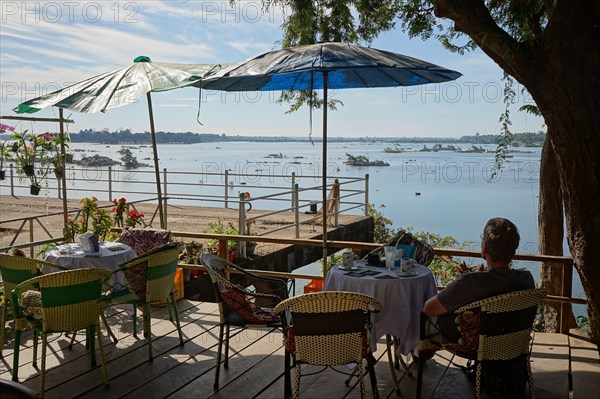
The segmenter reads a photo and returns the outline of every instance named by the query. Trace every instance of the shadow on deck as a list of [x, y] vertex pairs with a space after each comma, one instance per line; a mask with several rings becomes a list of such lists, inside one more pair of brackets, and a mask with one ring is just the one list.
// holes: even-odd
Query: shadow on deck
[[[276, 330], [250, 329], [236, 332], [231, 340], [229, 369], [221, 372], [220, 390], [214, 392], [213, 384], [218, 328], [218, 312], [216, 304], [184, 300], [177, 302], [186, 344], [180, 348], [176, 329], [169, 320], [166, 308], [155, 308], [152, 315], [155, 360], [151, 363], [147, 361], [146, 340], [132, 337], [131, 317], [123, 311], [115, 311], [108, 320], [119, 341], [116, 345], [105, 336], [104, 343], [110, 378], [110, 387], [103, 386], [100, 366], [92, 368], [84, 345], [86, 336], [81, 332], [73, 349], [68, 349], [69, 339], [61, 334], [50, 337], [47, 359], [46, 398], [53, 398], [250, 398], [283, 398], [283, 359], [282, 334]], [[532, 364], [538, 398], [596, 397], [600, 375], [598, 347], [581, 339], [557, 334], [537, 333], [534, 338]], [[453, 366], [444, 374], [445, 368], [449, 361], [449, 353], [441, 351], [427, 363], [424, 376], [424, 398], [463, 398], [474, 397], [474, 388], [460, 368]], [[345, 376], [329, 370], [320, 374], [303, 377], [301, 381], [301, 398], [360, 398], [356, 379], [348, 386], [344, 385]], [[19, 373], [21, 383], [37, 392], [39, 384], [38, 370], [32, 364], [32, 333], [23, 333]], [[382, 340], [375, 354], [378, 359], [376, 370], [381, 398], [396, 398], [385, 352], [385, 346]], [[0, 379], [10, 379], [13, 359], [12, 332], [8, 332], [0, 365]], [[416, 385], [414, 378], [399, 372], [401, 397], [414, 397]], [[569, 388], [569, 380], [572, 375], [572, 393]], [[411, 367], [416, 376], [416, 364]], [[368, 398], [373, 394], [367, 389]]]

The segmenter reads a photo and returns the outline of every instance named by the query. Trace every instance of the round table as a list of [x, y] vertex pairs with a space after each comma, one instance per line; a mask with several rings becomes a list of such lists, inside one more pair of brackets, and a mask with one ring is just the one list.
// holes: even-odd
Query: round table
[[[336, 265], [331, 269], [326, 278], [323, 291], [348, 291], [361, 293], [372, 296], [382, 304], [382, 311], [371, 315], [372, 326], [371, 345], [372, 352], [376, 350], [377, 341], [386, 334], [393, 335], [399, 339], [398, 353], [406, 355], [419, 344], [419, 317], [426, 300], [436, 295], [436, 284], [432, 272], [425, 266], [415, 265], [416, 276], [402, 277], [397, 274], [396, 270], [388, 270], [384, 268], [367, 266], [364, 260], [354, 262], [356, 269], [351, 271], [341, 269]], [[368, 272], [372, 275], [360, 275]]]
[[[117, 269], [120, 264], [137, 256], [132, 248], [127, 245], [116, 242], [99, 242], [100, 251], [96, 253], [85, 253], [82, 249], [81, 244], [77, 243], [64, 244], [52, 248], [47, 251], [44, 258], [45, 261], [51, 262], [68, 269], [89, 268], [101, 268], [113, 271]], [[124, 284], [124, 279], [122, 273], [118, 273], [113, 276], [112, 283]], [[42, 271], [46, 273], [56, 271], [47, 266], [43, 266]]]

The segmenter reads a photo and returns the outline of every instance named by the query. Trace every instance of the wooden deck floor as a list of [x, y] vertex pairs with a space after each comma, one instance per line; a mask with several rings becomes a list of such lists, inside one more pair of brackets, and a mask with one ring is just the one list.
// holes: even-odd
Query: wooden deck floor
[[[252, 330], [238, 331], [231, 341], [230, 369], [221, 372], [221, 388], [217, 391], [213, 390], [218, 314], [216, 304], [181, 300], [178, 304], [186, 344], [180, 348], [176, 330], [170, 321], [165, 308], [156, 308], [152, 315], [155, 360], [150, 364], [145, 340], [133, 338], [131, 318], [124, 312], [115, 311], [108, 319], [119, 339], [116, 345], [105, 337], [104, 345], [110, 378], [110, 387], [103, 386], [100, 366], [91, 369], [88, 355], [84, 346], [84, 334], [78, 335], [78, 343], [72, 349], [68, 350], [69, 338], [58, 334], [51, 337], [47, 358], [46, 398], [53, 398], [281, 398], [283, 394], [283, 356], [282, 337], [279, 331]], [[532, 363], [538, 398], [587, 398], [596, 397], [600, 371], [598, 348], [583, 340], [563, 335], [536, 333], [534, 340]], [[427, 363], [423, 398], [457, 398], [474, 397], [474, 389], [461, 370], [453, 366], [444, 374], [449, 357], [447, 352], [439, 352], [432, 360]], [[359, 392], [355, 378], [349, 387], [344, 384], [345, 376], [328, 370], [320, 374], [303, 377], [301, 381], [302, 398], [359, 398]], [[38, 371], [32, 364], [32, 334], [24, 333], [22, 343], [19, 374], [21, 383], [37, 392], [39, 383]], [[396, 397], [382, 341], [376, 353], [379, 360], [376, 367], [380, 397]], [[13, 357], [13, 334], [8, 332], [0, 367], [0, 378], [10, 379]], [[415, 397], [415, 379], [398, 372], [402, 397]], [[569, 369], [572, 370], [572, 391], [569, 390]], [[367, 378], [368, 397], [372, 396]]]

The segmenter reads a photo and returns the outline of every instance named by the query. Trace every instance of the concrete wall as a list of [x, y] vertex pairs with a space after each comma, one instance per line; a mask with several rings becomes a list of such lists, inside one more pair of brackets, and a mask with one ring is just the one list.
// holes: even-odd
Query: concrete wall
[[[322, 247], [305, 247], [292, 245], [256, 259], [242, 266], [253, 269], [286, 272], [290, 272], [300, 267], [318, 260], [322, 258]], [[373, 242], [373, 218], [369, 217], [353, 223], [333, 229], [327, 232], [329, 239], [334, 240], [348, 241]], [[329, 254], [335, 253], [341, 249], [330, 249]], [[322, 235], [320, 234], [310, 238], [317, 239], [322, 239]]]

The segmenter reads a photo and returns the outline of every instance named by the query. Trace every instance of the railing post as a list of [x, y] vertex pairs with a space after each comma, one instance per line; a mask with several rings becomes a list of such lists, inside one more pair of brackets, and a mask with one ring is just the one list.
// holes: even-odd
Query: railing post
[[[563, 272], [562, 279], [561, 296], [569, 298], [573, 297], [572, 296], [572, 286], [573, 266], [573, 262], [568, 264], [563, 264]], [[570, 315], [572, 311], [572, 303], [561, 303], [560, 318], [560, 334], [568, 334], [570, 326], [570, 318], [566, 315]]]
[[[33, 218], [29, 218], [29, 238], [30, 242], [34, 242], [34, 230]], [[30, 257], [33, 258], [34, 258], [34, 248], [32, 245], [30, 248]]]
[[11, 196], [15, 197], [14, 188], [14, 170], [12, 162], [10, 165], [10, 180]]
[[299, 188], [298, 184], [295, 184], [293, 188], [292, 195], [293, 206], [295, 222], [295, 238], [300, 238], [300, 230], [299, 209], [299, 192], [298, 188]]
[[229, 171], [226, 169], [224, 173], [224, 189], [225, 207], [226, 209], [229, 208], [228, 199], [229, 178]]
[[[239, 227], [238, 231], [241, 236], [246, 233], [245, 225], [246, 220], [245, 207], [245, 193], [241, 192], [239, 194]], [[246, 257], [246, 241], [239, 241], [238, 243], [239, 253], [242, 257]]]
[[365, 174], [365, 190], [364, 188], [365, 196], [365, 216], [368, 216], [369, 214], [369, 174]]
[[228, 259], [228, 240], [224, 239], [219, 239], [219, 256], [224, 259]]
[[108, 201], [112, 201], [113, 200], [112, 185], [112, 166], [108, 166], [108, 192], [109, 196]]
[[163, 193], [162, 191], [163, 198], [163, 205], [164, 225], [164, 229], [168, 229], [167, 207], [167, 196], [168, 198], [167, 192], [168, 194], [167, 187], [167, 168], [163, 168]]
[[296, 184], [296, 176], [295, 172], [292, 172], [291, 177], [291, 186], [292, 192], [291, 205], [292, 209], [295, 205], [294, 196], [294, 191]]
[[[62, 194], [61, 190], [62, 184], [62, 179], [61, 179], [57, 177], [57, 198], [60, 199], [62, 198]], [[62, 173], [66, 173], [66, 170], [65, 172]]]
[[337, 196], [334, 199], [334, 227], [338, 227], [340, 203], [341, 194], [340, 189], [340, 184], [338, 179], [335, 179], [334, 184], [334, 185], [338, 188], [333, 190], [334, 193], [337, 192]]

